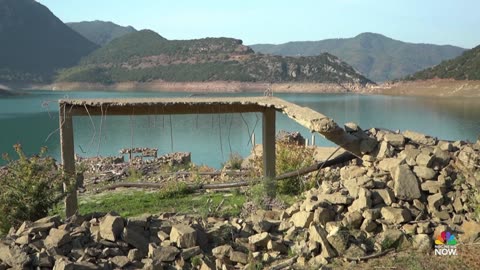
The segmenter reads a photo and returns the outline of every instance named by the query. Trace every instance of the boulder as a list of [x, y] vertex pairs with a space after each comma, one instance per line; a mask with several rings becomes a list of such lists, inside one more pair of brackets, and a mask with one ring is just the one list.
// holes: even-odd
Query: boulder
[[352, 204], [349, 208], [349, 211], [361, 211], [371, 207], [372, 203], [371, 196], [371, 192], [368, 190], [364, 188], [360, 188], [358, 193], [358, 197]]
[[327, 222], [332, 221], [336, 218], [335, 217], [336, 213], [330, 209], [328, 208], [318, 207], [314, 212], [313, 221], [314, 223], [319, 224], [325, 225]]
[[362, 176], [366, 174], [367, 170], [365, 167], [359, 166], [347, 166], [349, 167], [345, 167], [340, 170], [340, 175], [342, 179], [343, 180], [347, 180], [356, 178]]
[[151, 245], [149, 247], [149, 257], [155, 261], [164, 262], [171, 262], [175, 260], [176, 256], [180, 253], [179, 249], [173, 246], [169, 246], [161, 247], [156, 248]]
[[434, 179], [436, 175], [436, 172], [432, 169], [427, 167], [421, 166], [415, 166], [413, 169], [414, 172], [419, 178], [427, 180]]
[[401, 134], [400, 134], [389, 133], [385, 135], [383, 139], [391, 145], [397, 147], [403, 147], [405, 143], [405, 137]]
[[439, 181], [426, 181], [421, 184], [421, 190], [426, 191], [433, 194], [434, 193], [445, 193], [446, 189], [445, 184]]
[[127, 256], [129, 260], [129, 261], [133, 262], [136, 261], [140, 261], [144, 256], [144, 254], [138, 249], [130, 249]]
[[447, 141], [439, 141], [437, 145], [437, 147], [441, 150], [450, 152], [454, 150], [453, 144]]
[[198, 246], [194, 246], [196, 247], [182, 249], [182, 251], [181, 255], [184, 260], [188, 260], [193, 257], [201, 254], [202, 252], [201, 248]]
[[443, 167], [444, 166], [448, 165], [449, 162], [451, 158], [449, 152], [447, 151], [441, 150], [439, 147], [435, 148], [433, 152], [434, 158], [434, 165]]
[[131, 262], [130, 261], [127, 256], [116, 256], [110, 259], [110, 260], [113, 264], [114, 265], [119, 268], [122, 269], [127, 265]]
[[394, 153], [394, 148], [388, 143], [384, 141], [382, 141], [379, 146], [376, 156], [377, 159], [381, 159], [391, 157]]
[[327, 239], [327, 232], [320, 226], [315, 225], [311, 225], [309, 228], [309, 237], [310, 241], [314, 241], [320, 244], [321, 246], [321, 253], [320, 255], [326, 259], [332, 258], [336, 256], [337, 255], [335, 251], [331, 246], [328, 240]]
[[388, 228], [390, 229], [385, 229], [378, 237], [379, 243], [381, 244], [382, 250], [385, 250], [391, 248], [395, 248], [399, 246], [403, 240], [404, 239], [404, 235], [400, 230], [396, 229], [392, 229]]
[[38, 253], [37, 253], [34, 255], [32, 265], [34, 266], [41, 267], [45, 267], [52, 268], [54, 262], [53, 257], [49, 256], [47, 252], [43, 250]]
[[332, 204], [337, 204], [348, 205], [352, 203], [353, 199], [353, 198], [348, 196], [337, 193], [333, 193], [335, 194], [319, 194], [318, 196], [318, 200], [321, 202], [326, 202]]
[[272, 223], [265, 219], [264, 215], [263, 215], [256, 213], [252, 213], [250, 218], [253, 225], [253, 229], [258, 233], [264, 232], [268, 232], [272, 226]]
[[348, 246], [348, 242], [350, 236], [347, 230], [340, 229], [339, 227], [336, 227], [328, 234], [327, 239], [330, 244], [336, 251], [338, 255], [343, 255], [346, 250]]
[[407, 130], [403, 132], [404, 137], [417, 144], [425, 145], [429, 145], [431, 146], [435, 145], [436, 141], [437, 140], [433, 138], [417, 132]]
[[444, 199], [443, 198], [443, 194], [439, 193], [436, 194], [428, 196], [428, 204], [430, 209], [434, 210], [438, 210], [443, 203]]
[[416, 158], [416, 164], [418, 164], [420, 166], [427, 167], [431, 167], [433, 163], [434, 159], [434, 157], [428, 153], [424, 152], [421, 152]]
[[411, 200], [420, 198], [421, 195], [419, 187], [418, 179], [410, 169], [408, 165], [401, 165], [396, 168], [392, 176], [394, 181], [394, 193], [396, 198], [403, 200]]
[[0, 262], [2, 262], [15, 269], [24, 269], [23, 267], [27, 265], [31, 260], [27, 253], [17, 246], [10, 247], [0, 242]]
[[364, 220], [360, 228], [362, 230], [366, 232], [372, 232], [377, 228], [377, 224], [374, 220], [370, 219], [364, 219]]
[[395, 196], [392, 190], [387, 188], [388, 189], [377, 189], [373, 190], [372, 194], [375, 196], [377, 196], [388, 206], [395, 202]]
[[406, 163], [411, 166], [417, 165], [416, 160], [417, 156], [420, 154], [420, 150], [412, 147], [407, 147], [398, 155], [402, 158], [405, 159]]
[[148, 250], [149, 239], [147, 239], [143, 233], [142, 229], [140, 227], [132, 226], [128, 226], [126, 227], [125, 227], [121, 235], [123, 240], [127, 243], [140, 250], [141, 252], [146, 253]]
[[366, 250], [356, 244], [351, 244], [349, 248], [345, 251], [344, 255], [345, 257], [356, 258], [362, 257], [366, 255]]
[[270, 251], [279, 252], [283, 254], [287, 254], [288, 252], [288, 248], [283, 243], [271, 240], [267, 243], [267, 249]]
[[248, 255], [245, 253], [237, 251], [232, 251], [230, 255], [230, 260], [233, 262], [235, 262], [243, 264], [247, 264], [248, 260]]
[[179, 224], [172, 226], [171, 232], [170, 235], [170, 240], [173, 242], [177, 243], [177, 246], [183, 248], [188, 248], [196, 246], [197, 234], [197, 233], [194, 229], [187, 225]]
[[258, 234], [254, 235], [253, 235], [248, 238], [250, 244], [261, 247], [266, 247], [268, 243], [271, 239], [270, 234], [266, 232]]
[[296, 213], [292, 216], [290, 220], [292, 221], [295, 227], [305, 228], [309, 228], [308, 227], [313, 220], [314, 215], [315, 214], [311, 212], [301, 211], [297, 213]]
[[61, 258], [57, 260], [56, 260], [54, 265], [53, 270], [74, 270], [74, 264], [66, 259], [65, 258]]
[[391, 172], [398, 166], [404, 163], [404, 159], [398, 158], [385, 158], [378, 163], [377, 167], [382, 170], [384, 171]]
[[361, 212], [359, 211], [354, 211], [352, 212], [348, 212], [345, 214], [343, 219], [342, 222], [345, 227], [350, 228], [356, 229], [360, 228], [364, 218], [363, 217]]
[[420, 234], [413, 236], [412, 243], [412, 248], [420, 252], [424, 252], [426, 253], [430, 252], [433, 246], [433, 242], [432, 237], [426, 234]]
[[383, 207], [381, 210], [381, 214], [385, 221], [386, 222], [390, 224], [401, 224], [406, 222], [411, 221], [411, 214], [408, 210], [403, 208], [387, 207]]
[[231, 252], [233, 251], [232, 246], [228, 245], [220, 245], [222, 246], [218, 246], [212, 249], [212, 255], [216, 257], [221, 259], [225, 257], [229, 257]]
[[99, 229], [101, 238], [108, 240], [113, 242], [119, 239], [122, 232], [124, 228], [124, 222], [123, 218], [118, 216], [106, 215], [102, 221], [100, 222]]
[[301, 146], [305, 145], [305, 138], [298, 132], [291, 132], [280, 130], [276, 136], [276, 141], [281, 143], [292, 144], [298, 145]]
[[68, 231], [52, 228], [49, 233], [49, 234], [46, 239], [45, 238], [44, 244], [47, 249], [55, 248], [56, 247], [60, 247], [70, 242], [71, 242], [72, 239]]

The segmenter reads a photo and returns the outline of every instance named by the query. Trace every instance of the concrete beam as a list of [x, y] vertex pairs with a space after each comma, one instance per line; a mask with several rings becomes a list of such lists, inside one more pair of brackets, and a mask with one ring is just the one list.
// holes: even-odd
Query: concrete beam
[[[143, 115], [166, 114], [199, 114], [222, 113], [262, 112], [267, 108], [273, 108], [278, 111], [283, 113], [287, 116], [313, 132], [316, 132], [360, 158], [366, 151], [361, 147], [362, 141], [371, 140], [366, 138], [358, 137], [348, 133], [330, 118], [318, 112], [306, 107], [302, 107], [278, 98], [272, 97], [242, 97], [210, 98], [198, 97], [196, 98], [168, 98], [112, 99], [60, 100], [60, 104], [72, 105], [72, 115], [99, 115], [103, 114], [114, 115]], [[371, 145], [375, 142], [364, 142], [363, 145]]]

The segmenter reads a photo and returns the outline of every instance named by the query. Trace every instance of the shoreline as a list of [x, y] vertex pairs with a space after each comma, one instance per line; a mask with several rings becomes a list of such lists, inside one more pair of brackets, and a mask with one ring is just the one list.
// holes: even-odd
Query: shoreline
[[34, 90], [67, 91], [94, 91], [98, 90], [103, 91], [109, 91], [126, 92], [134, 90], [139, 90], [153, 92], [174, 92], [197, 93], [262, 93], [270, 87], [274, 93], [321, 94], [319, 93], [336, 94], [348, 94], [403, 96], [434, 97], [469, 97], [480, 98], [480, 81], [459, 81], [448, 79], [432, 79], [434, 80], [416, 81], [392, 82], [387, 82], [376, 85], [343, 84], [327, 83], [300, 83], [296, 82], [288, 83], [275, 83], [271, 84], [263, 82], [233, 82], [223, 81], [201, 82], [166, 82], [162, 81], [144, 82], [125, 82], [107, 85], [98, 83], [64, 82], [49, 84], [16, 84], [8, 85], [11, 89]]

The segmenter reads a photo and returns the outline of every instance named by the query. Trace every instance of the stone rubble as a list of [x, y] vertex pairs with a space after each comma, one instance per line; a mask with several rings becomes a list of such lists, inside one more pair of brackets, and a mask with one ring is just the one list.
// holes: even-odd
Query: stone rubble
[[[480, 174], [480, 143], [448, 142], [413, 132], [396, 133], [384, 130], [372, 129], [367, 133], [378, 140], [379, 144], [374, 153], [340, 168], [336, 167], [322, 169], [322, 184], [302, 194], [303, 200], [295, 203], [286, 209], [257, 210], [244, 219], [236, 217], [228, 219], [209, 217], [203, 218], [167, 213], [130, 218], [123, 218], [113, 213], [76, 216], [62, 223], [59, 217], [48, 217], [35, 222], [26, 222], [8, 234], [0, 243], [0, 269], [199, 269], [203, 270], [232, 269], [255, 269], [257, 263], [268, 269], [318, 269], [339, 257], [357, 258], [378, 253], [391, 248], [416, 250], [420, 252], [432, 252], [434, 239], [441, 232], [447, 230], [455, 235], [460, 243], [472, 243], [480, 240], [480, 224], [476, 215]], [[359, 128], [349, 127], [357, 133]]]

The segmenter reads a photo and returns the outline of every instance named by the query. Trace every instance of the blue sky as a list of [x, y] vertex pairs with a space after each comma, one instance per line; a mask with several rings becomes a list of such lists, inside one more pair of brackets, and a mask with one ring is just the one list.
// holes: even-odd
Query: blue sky
[[469, 48], [480, 45], [480, 0], [474, 0], [302, 0], [239, 0], [235, 1], [225, 0], [114, 0], [37, 0], [45, 5], [64, 22], [72, 22], [90, 20], [101, 20], [112, 21], [121, 25], [131, 25], [138, 29], [152, 29], [168, 39], [185, 39], [222, 36], [242, 39], [245, 44], [266, 43], [282, 43], [290, 41], [317, 40], [329, 38], [341, 38], [352, 37], [363, 32], [375, 32], [403, 41], [419, 43], [448, 44]]

